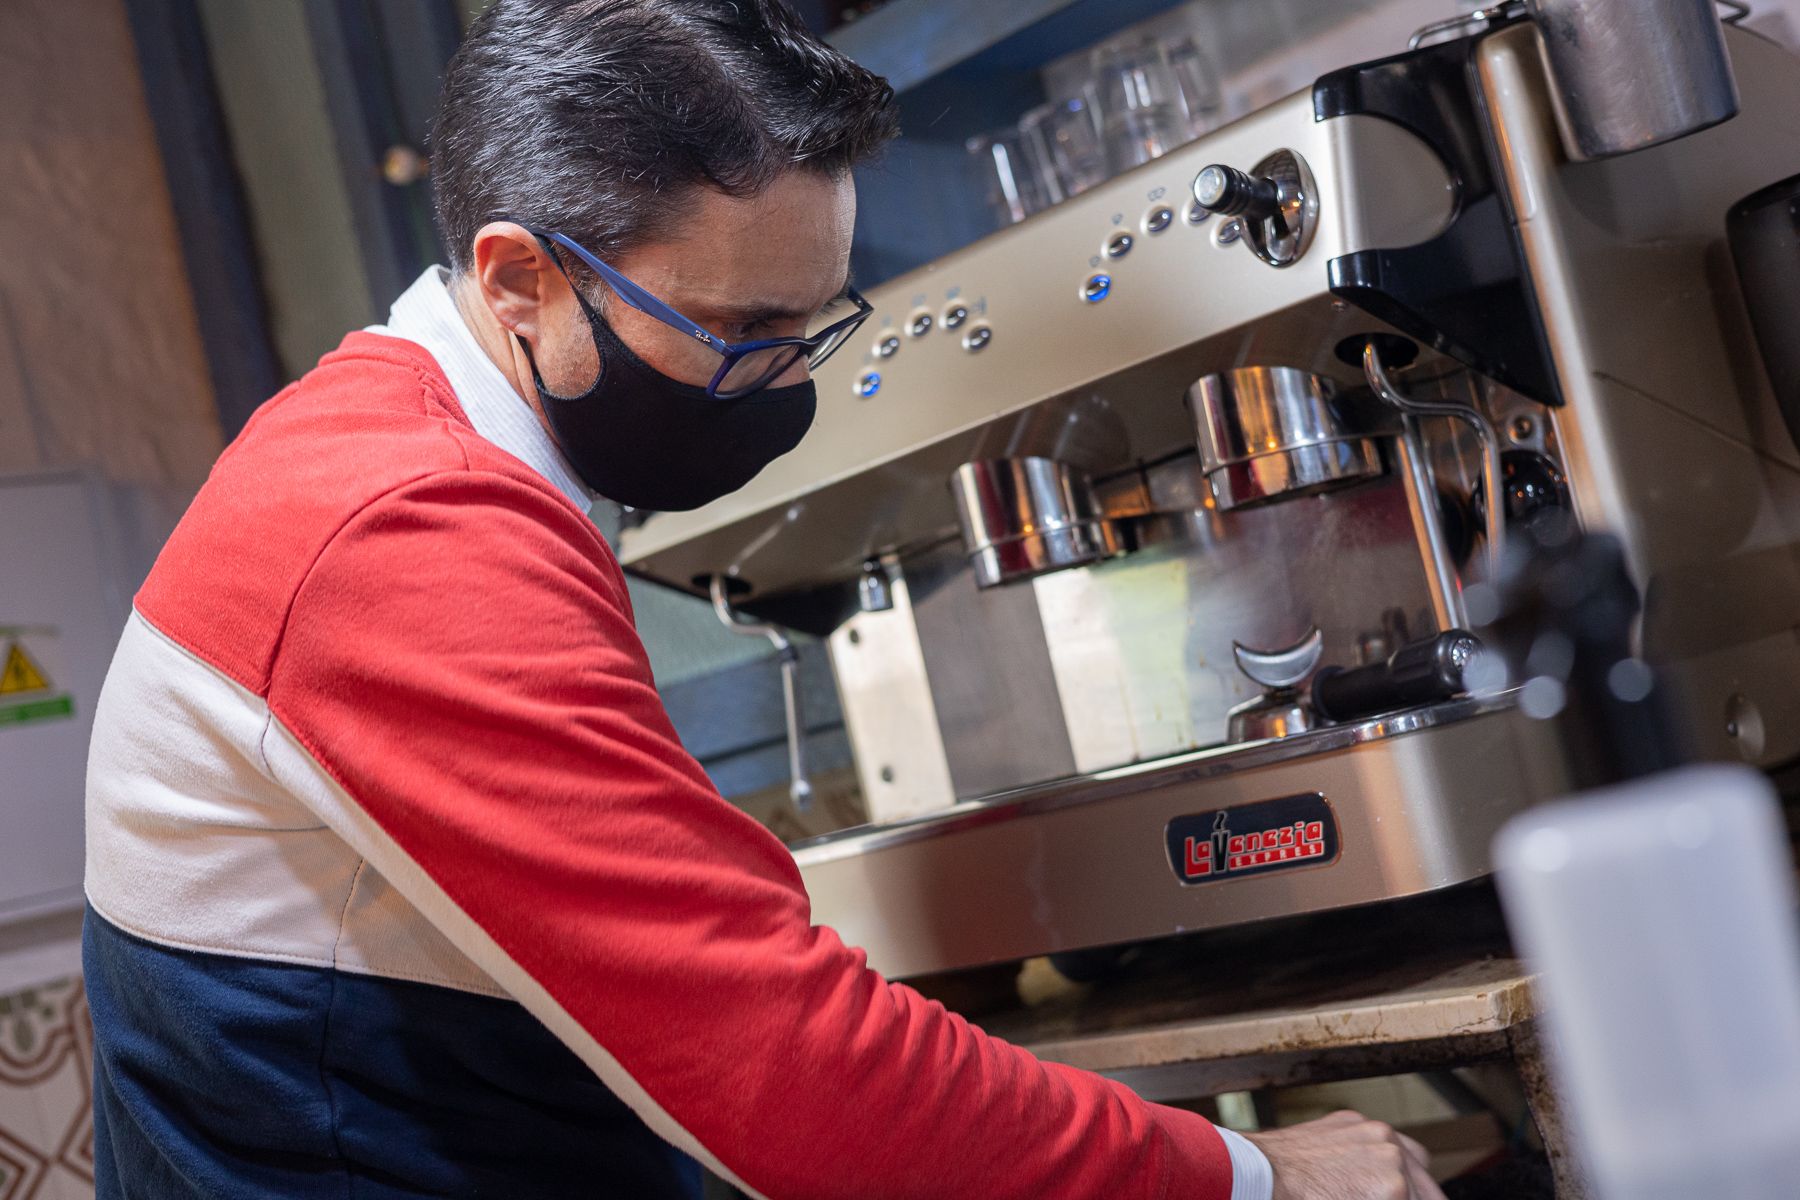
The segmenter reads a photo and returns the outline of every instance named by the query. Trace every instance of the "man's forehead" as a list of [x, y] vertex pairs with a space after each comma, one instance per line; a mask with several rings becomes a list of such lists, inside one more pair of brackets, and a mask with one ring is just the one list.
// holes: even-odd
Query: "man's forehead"
[[838, 269], [847, 258], [854, 224], [854, 189], [847, 176], [840, 180], [808, 172], [789, 172], [752, 197], [731, 197], [712, 189], [700, 189], [689, 218], [677, 221], [669, 231], [677, 244], [718, 257], [721, 267], [760, 270], [777, 263], [791, 264], [794, 270], [810, 271]]
[[[671, 223], [667, 235], [627, 257], [640, 260], [645, 276], [662, 276], [668, 289], [717, 308], [757, 308], [804, 315], [840, 293], [845, 286], [855, 205], [850, 181], [795, 171], [754, 197], [729, 197], [710, 189], [698, 189], [687, 205], [688, 218]], [[638, 281], [652, 287], [650, 277]]]
[[697, 307], [704, 307], [710, 315], [734, 321], [783, 320], [803, 320], [814, 315], [831, 301], [844, 295], [848, 287], [849, 280], [846, 272], [836, 284], [814, 289], [802, 295], [796, 289], [752, 285], [739, 289], [709, 284], [697, 288], [692, 302]]

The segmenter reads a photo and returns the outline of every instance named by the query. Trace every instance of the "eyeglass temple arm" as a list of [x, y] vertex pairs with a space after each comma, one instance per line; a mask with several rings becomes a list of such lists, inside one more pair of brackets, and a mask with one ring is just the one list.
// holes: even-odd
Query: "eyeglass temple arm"
[[618, 271], [560, 233], [538, 234], [569, 250], [598, 275], [628, 305], [722, 351], [728, 345], [694, 321], [665, 303]]

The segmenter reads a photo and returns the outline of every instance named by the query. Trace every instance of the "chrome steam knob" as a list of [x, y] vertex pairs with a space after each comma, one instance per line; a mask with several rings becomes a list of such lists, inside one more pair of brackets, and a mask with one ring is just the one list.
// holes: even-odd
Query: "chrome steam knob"
[[1255, 177], [1227, 165], [1214, 164], [1204, 167], [1195, 178], [1192, 188], [1195, 200], [1203, 208], [1221, 216], [1244, 216], [1252, 220], [1259, 220], [1276, 215], [1280, 209], [1279, 187], [1274, 180], [1264, 177]]

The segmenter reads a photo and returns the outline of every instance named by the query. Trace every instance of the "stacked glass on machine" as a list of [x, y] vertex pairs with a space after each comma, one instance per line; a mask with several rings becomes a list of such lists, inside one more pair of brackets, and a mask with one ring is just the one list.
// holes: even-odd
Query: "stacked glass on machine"
[[1217, 126], [1224, 108], [1217, 72], [1191, 36], [1172, 41], [1144, 38], [1105, 43], [1091, 53], [1087, 75], [1074, 92], [1028, 111], [1013, 127], [970, 139], [966, 146], [984, 180], [990, 207], [1001, 226], [1009, 225], [1166, 153]]

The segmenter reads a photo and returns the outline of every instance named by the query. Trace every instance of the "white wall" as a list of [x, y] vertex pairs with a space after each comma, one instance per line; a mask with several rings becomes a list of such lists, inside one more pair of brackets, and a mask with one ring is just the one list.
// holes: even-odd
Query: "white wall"
[[[120, 540], [112, 564], [132, 587], [220, 450], [220, 432], [170, 203], [121, 0], [0, 0], [0, 474], [79, 466], [95, 473]], [[79, 911], [0, 928], [0, 1146], [0, 1194], [69, 1200], [91, 1197], [91, 1132], [84, 1079], [90, 1069], [86, 1009], [76, 969]], [[0, 840], [21, 833], [18, 756], [27, 751], [0, 730]], [[69, 552], [48, 529], [36, 538], [22, 502], [9, 512], [0, 488], [0, 522], [24, 522], [25, 553], [55, 567]], [[0, 562], [0, 608], [28, 591], [6, 586], [32, 563]], [[60, 803], [80, 804], [81, 765], [73, 760]], [[87, 650], [109, 651], [109, 633]]]
[[[81, 467], [99, 484], [98, 506], [109, 536], [102, 570], [128, 596], [221, 449], [220, 431], [175, 223], [121, 0], [8, 0], [0, 5], [0, 320], [0, 474], [10, 478]], [[30, 486], [0, 487], [0, 517], [13, 536], [0, 564], [0, 625], [53, 625], [94, 598], [87, 583], [60, 601], [44, 594], [44, 580], [94, 575], [92, 554], [47, 526]], [[47, 802], [74, 807], [69, 819], [78, 826], [83, 755], [71, 754], [54, 795], [23, 783], [25, 760], [36, 755], [43, 730], [10, 726], [0, 730], [0, 839], [39, 827]], [[117, 631], [88, 632], [78, 656], [104, 662]]]

